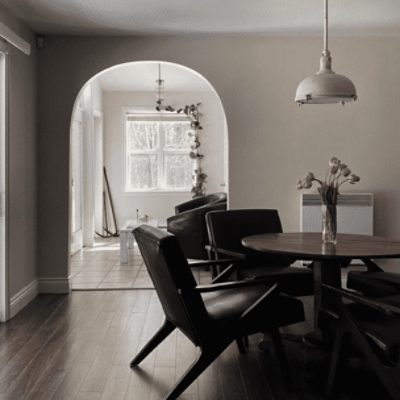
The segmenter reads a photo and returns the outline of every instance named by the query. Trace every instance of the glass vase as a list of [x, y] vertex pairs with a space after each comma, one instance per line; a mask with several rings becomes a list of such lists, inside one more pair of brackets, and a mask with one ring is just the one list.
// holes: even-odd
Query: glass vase
[[337, 210], [336, 205], [328, 205], [322, 204], [322, 242], [327, 243], [336, 244], [337, 240]]

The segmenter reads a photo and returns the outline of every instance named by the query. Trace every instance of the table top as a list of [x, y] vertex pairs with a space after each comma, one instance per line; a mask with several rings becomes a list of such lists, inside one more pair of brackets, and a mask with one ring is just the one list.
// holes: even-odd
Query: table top
[[143, 224], [150, 225], [156, 227], [160, 226], [159, 225], [159, 221], [156, 219], [148, 219], [147, 221], [143, 221], [129, 220], [125, 222], [119, 230], [121, 231], [119, 232], [130, 232], [134, 229]]
[[306, 260], [331, 259], [350, 259], [373, 258], [400, 258], [400, 240], [376, 236], [359, 235], [349, 234], [337, 234], [337, 245], [322, 243], [321, 233], [288, 233], [266, 234], [249, 236], [242, 239], [243, 246], [254, 250], [287, 255]]

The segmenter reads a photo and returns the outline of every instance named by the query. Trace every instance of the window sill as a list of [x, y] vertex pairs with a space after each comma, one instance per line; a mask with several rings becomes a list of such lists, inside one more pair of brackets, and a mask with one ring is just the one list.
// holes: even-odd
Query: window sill
[[159, 196], [174, 196], [191, 195], [191, 191], [189, 190], [151, 190], [147, 191], [124, 191], [123, 193], [125, 196], [134, 197]]

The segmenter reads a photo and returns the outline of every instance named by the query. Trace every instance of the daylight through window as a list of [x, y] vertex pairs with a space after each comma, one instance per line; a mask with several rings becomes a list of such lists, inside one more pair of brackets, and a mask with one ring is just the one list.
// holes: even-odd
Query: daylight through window
[[128, 114], [126, 118], [126, 168], [125, 191], [189, 191], [192, 186], [192, 177], [194, 169], [194, 162], [189, 155], [194, 138], [194, 132], [191, 128], [189, 120], [185, 117], [174, 115], [168, 116], [143, 116]]

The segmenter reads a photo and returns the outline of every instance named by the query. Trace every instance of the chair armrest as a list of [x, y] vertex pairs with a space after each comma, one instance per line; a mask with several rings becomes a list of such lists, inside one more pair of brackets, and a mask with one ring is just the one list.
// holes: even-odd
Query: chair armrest
[[221, 248], [217, 248], [213, 246], [209, 245], [207, 245], [206, 248], [207, 251], [215, 253], [217, 255], [222, 254], [226, 256], [233, 257], [244, 260], [247, 257], [242, 253], [238, 252]]
[[387, 315], [400, 315], [400, 307], [395, 306], [378, 300], [374, 298], [370, 298], [358, 295], [351, 292], [347, 290], [343, 289], [336, 288], [328, 285], [322, 284], [323, 288], [335, 294], [336, 296], [346, 298], [360, 304], [378, 311]]
[[363, 262], [367, 267], [368, 272], [383, 272], [383, 269], [379, 267], [376, 263], [369, 259], [365, 258], [362, 259]]
[[259, 297], [259, 299], [254, 302], [250, 307], [245, 310], [241, 316], [241, 320], [245, 319], [247, 316], [258, 309], [263, 307], [265, 302], [270, 300], [271, 297], [275, 297], [278, 293], [277, 287], [279, 286], [276, 283], [268, 289], [263, 295]]
[[193, 261], [189, 262], [189, 266], [192, 267], [210, 266], [215, 265], [220, 265], [236, 263], [239, 260], [235, 259], [221, 259], [217, 260], [209, 260]]
[[[224, 282], [206, 285], [199, 285], [195, 287], [195, 290], [201, 293], [211, 292], [215, 291], [231, 289], [235, 289], [247, 287], [262, 286], [267, 286], [271, 287], [271, 280], [257, 279], [252, 280], [234, 281]], [[272, 285], [277, 287], [277, 284]]]
[[225, 281], [228, 277], [232, 275], [239, 267], [239, 263], [237, 259], [218, 259], [220, 260], [215, 260], [197, 261], [189, 262], [190, 267], [213, 266], [213, 265], [218, 266], [228, 265], [228, 267], [218, 274], [210, 283], [216, 283]]

